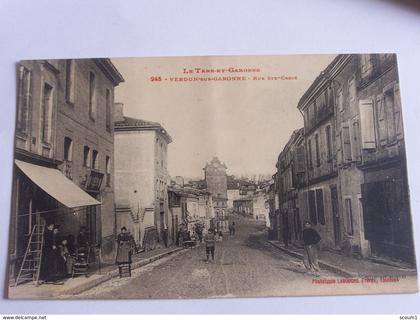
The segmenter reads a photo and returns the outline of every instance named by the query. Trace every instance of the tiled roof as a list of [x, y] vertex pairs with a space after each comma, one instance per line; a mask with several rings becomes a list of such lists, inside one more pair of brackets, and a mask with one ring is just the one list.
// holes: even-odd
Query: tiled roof
[[124, 121], [121, 121], [115, 122], [114, 126], [117, 127], [136, 127], [143, 128], [145, 127], [150, 128], [157, 127], [161, 127], [160, 123], [148, 121], [142, 119], [138, 119], [130, 117], [125, 117], [124, 115]]
[[135, 130], [139, 130], [143, 129], [148, 130], [156, 130], [168, 138], [171, 143], [172, 139], [166, 130], [162, 127], [160, 123], [129, 117], [124, 116], [124, 120], [122, 121], [116, 121], [114, 124], [114, 130], [116, 131]]

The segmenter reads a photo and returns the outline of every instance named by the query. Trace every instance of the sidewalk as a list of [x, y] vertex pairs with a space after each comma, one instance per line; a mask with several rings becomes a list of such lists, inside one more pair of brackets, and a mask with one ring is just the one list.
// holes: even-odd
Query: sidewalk
[[[319, 264], [321, 268], [337, 274], [344, 277], [363, 277], [400, 276], [417, 276], [416, 269], [412, 268], [400, 267], [374, 262], [368, 259], [358, 259], [346, 256], [342, 254], [336, 253], [329, 251], [321, 250], [318, 252]], [[268, 242], [275, 247], [288, 254], [296, 258], [303, 259], [303, 248], [291, 245], [286, 249], [281, 241], [269, 240]]]
[[[97, 264], [93, 264], [88, 277], [81, 276], [64, 280], [64, 284], [44, 284], [36, 286], [31, 282], [18, 285], [17, 287], [9, 286], [8, 291], [8, 297], [12, 299], [45, 299], [58, 298], [63, 295], [75, 295], [90, 289], [119, 275], [118, 269], [114, 263], [102, 263], [100, 272]], [[169, 248], [162, 248], [140, 253], [133, 255], [132, 269], [136, 269], [179, 251], [184, 250], [179, 247], [171, 247]]]

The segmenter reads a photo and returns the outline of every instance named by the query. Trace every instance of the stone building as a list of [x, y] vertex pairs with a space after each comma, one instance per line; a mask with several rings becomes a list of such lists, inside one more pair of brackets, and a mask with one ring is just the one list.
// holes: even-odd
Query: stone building
[[112, 256], [115, 236], [113, 163], [114, 159], [113, 119], [112, 110], [114, 99], [114, 88], [124, 79], [109, 59], [80, 59], [78, 60], [50, 60], [22, 61], [17, 68], [17, 107], [14, 174], [10, 246], [12, 273], [19, 269], [33, 225], [53, 222], [60, 225], [60, 235], [64, 237], [70, 235], [76, 236], [81, 226], [86, 227], [91, 245], [101, 245], [103, 257]]
[[207, 191], [212, 195], [214, 211], [215, 211], [216, 223], [216, 228], [224, 230], [228, 228], [228, 224], [227, 203], [228, 199], [227, 194], [227, 176], [226, 172], [227, 168], [225, 164], [221, 162], [217, 157], [214, 157], [203, 169], [205, 173], [205, 179]]
[[[305, 148], [303, 136], [304, 128], [294, 130], [283, 151], [279, 155], [277, 165], [276, 163], [277, 171], [278, 187], [279, 213], [276, 217], [277, 220], [276, 225], [281, 226], [277, 232], [279, 240], [285, 237], [290, 241], [301, 241], [302, 221], [299, 203], [299, 188], [306, 186], [305, 181], [306, 170], [305, 153]], [[306, 199], [301, 200], [305, 201]]]
[[330, 76], [340, 70], [340, 64], [332, 63], [318, 76], [299, 101], [298, 108], [304, 118], [304, 136], [306, 159], [306, 172], [307, 184], [305, 188], [301, 190], [301, 195], [299, 198], [299, 207], [302, 214], [301, 218], [310, 220], [323, 239], [322, 246], [327, 247], [335, 247], [337, 244], [338, 224], [336, 212], [338, 205], [337, 191], [338, 175], [337, 164], [335, 150], [335, 98]]
[[[205, 232], [211, 227], [214, 228], [214, 214], [212, 198], [210, 193], [205, 190], [193, 188], [174, 183], [168, 187], [169, 205], [169, 209], [173, 222], [172, 226], [174, 235], [177, 235], [179, 230], [183, 230], [190, 231], [191, 236], [195, 231], [196, 224], [200, 224]], [[174, 243], [176, 243], [178, 239], [174, 239]]]
[[117, 213], [117, 222], [118, 228], [125, 226], [134, 234], [135, 240], [140, 246], [144, 246], [147, 250], [155, 248], [158, 242], [162, 245], [166, 237], [172, 240], [172, 218], [168, 214], [168, 194], [167, 189], [169, 177], [167, 167], [168, 144], [172, 142], [171, 137], [159, 123], [123, 116], [123, 104], [115, 104], [115, 200]]
[[[305, 174], [297, 181], [298, 205], [302, 221], [309, 218], [321, 235], [323, 247], [332, 248], [342, 251], [349, 255], [360, 257], [374, 256], [400, 260], [413, 264], [414, 258], [411, 217], [409, 206], [408, 189], [400, 96], [396, 57], [392, 54], [366, 54], [362, 55], [338, 55], [317, 78], [299, 101], [298, 108], [304, 117], [304, 132], [302, 140], [305, 146]], [[278, 171], [276, 175], [276, 190], [282, 190], [279, 195], [280, 202], [284, 204], [287, 197], [285, 191], [289, 166], [285, 150], [289, 148], [290, 141], [279, 158]], [[272, 221], [281, 227], [282, 221], [277, 221], [271, 216]], [[283, 167], [280, 157], [286, 162]]]
[[398, 259], [414, 263], [412, 231], [409, 203], [401, 104], [396, 56], [392, 54], [366, 54], [362, 55], [343, 55], [339, 57], [346, 64], [333, 80], [337, 90], [337, 154], [339, 170], [343, 235], [342, 248], [350, 254], [366, 256], [372, 255]]

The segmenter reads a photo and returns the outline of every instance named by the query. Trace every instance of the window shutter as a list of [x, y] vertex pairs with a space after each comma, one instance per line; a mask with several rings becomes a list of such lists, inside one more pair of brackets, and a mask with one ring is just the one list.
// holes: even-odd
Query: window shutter
[[403, 131], [402, 112], [401, 101], [399, 85], [398, 82], [394, 87], [394, 109], [395, 127], [397, 138], [398, 139], [402, 139], [403, 137]]
[[310, 190], [309, 192], [308, 190], [308, 199], [309, 211], [310, 219], [313, 224], [317, 224], [316, 205], [315, 195], [315, 191], [314, 190]]
[[338, 110], [341, 112], [342, 112], [344, 108], [343, 107], [343, 92], [341, 89], [338, 93], [338, 98], [337, 96], [338, 103], [337, 101], [338, 106]]
[[352, 160], [351, 153], [351, 148], [350, 131], [348, 126], [344, 126], [342, 129], [342, 144], [343, 160], [344, 162], [348, 162]]
[[324, 205], [323, 192], [323, 190], [321, 189], [317, 189], [316, 192], [316, 198], [317, 216], [318, 220], [321, 224], [325, 225]]
[[365, 99], [359, 101], [360, 124], [361, 140], [361, 144], [363, 149], [372, 149], [376, 148], [375, 126], [374, 121], [374, 115], [373, 104], [372, 99]]
[[359, 141], [360, 141], [359, 136], [359, 121], [357, 117], [356, 117], [351, 120], [351, 156], [353, 160], [358, 161], [360, 160], [361, 154], [361, 149]]
[[379, 95], [376, 100], [376, 109], [378, 125], [378, 129], [380, 145], [382, 146], [386, 144], [387, 142], [387, 136], [386, 117], [384, 108], [383, 95]]
[[297, 162], [296, 169], [297, 173], [301, 173], [306, 171], [305, 164], [305, 150], [303, 145], [301, 145], [297, 147], [296, 152], [296, 164]]
[[383, 102], [384, 106], [384, 110], [386, 114], [387, 122], [386, 120], [388, 135], [388, 141], [391, 142], [395, 141], [396, 137], [395, 122], [394, 115], [395, 105], [394, 88], [392, 88], [384, 93], [384, 98]]

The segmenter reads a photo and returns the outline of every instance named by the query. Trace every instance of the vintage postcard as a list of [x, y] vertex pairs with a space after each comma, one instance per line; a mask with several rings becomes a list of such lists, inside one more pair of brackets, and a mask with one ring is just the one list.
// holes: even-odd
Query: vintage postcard
[[396, 54], [340, 54], [333, 55], [237, 56], [144, 58], [105, 58], [21, 61], [17, 64], [16, 122], [10, 233], [8, 297], [15, 299], [135, 299], [297, 296], [418, 292], [418, 288], [408, 187], [401, 97]]

